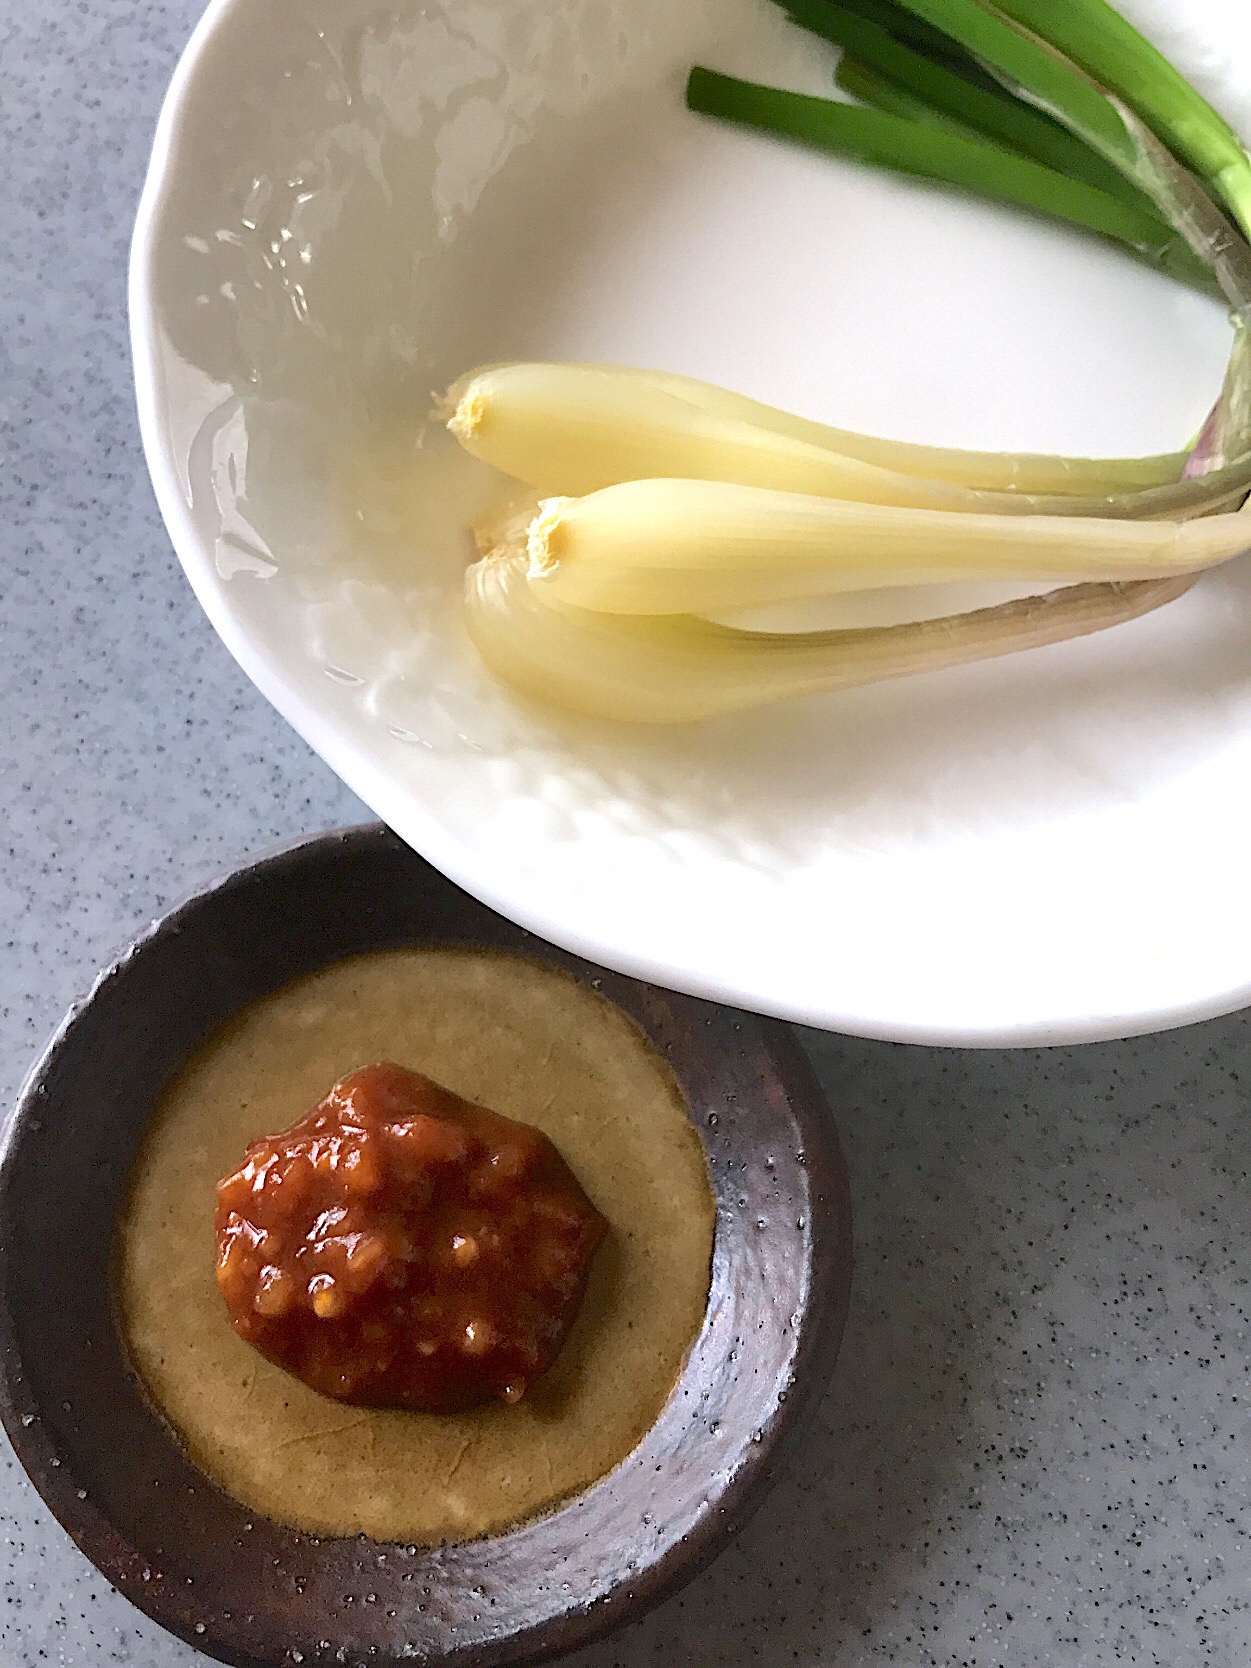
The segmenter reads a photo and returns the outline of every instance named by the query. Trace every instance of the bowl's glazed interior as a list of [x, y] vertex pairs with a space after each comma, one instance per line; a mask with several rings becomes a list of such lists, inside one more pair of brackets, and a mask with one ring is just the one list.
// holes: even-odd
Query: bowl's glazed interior
[[[547, 947], [467, 898], [379, 825], [305, 840], [203, 889], [149, 930], [74, 1009], [29, 1080], [9, 1129], [0, 1177], [0, 1413], [20, 1459], [56, 1516], [111, 1582], [168, 1629], [225, 1661], [247, 1665], [525, 1662], [575, 1646], [640, 1613], [692, 1575], [745, 1520], [833, 1362], [845, 1317], [851, 1274], [849, 1202], [836, 1130], [802, 1053], [781, 1025], [638, 985]], [[455, 945], [519, 952], [598, 989], [641, 1028], [674, 1069], [707, 1157], [717, 1208], [710, 1296], [702, 1329], [658, 1421], [623, 1463], [580, 1496], [509, 1532], [435, 1549], [311, 1537], [259, 1516], [227, 1497], [187, 1460], [126, 1361], [115, 1318], [110, 1269], [117, 1218], [142, 1132], [172, 1075], [205, 1038], [249, 1003], [349, 953], [404, 944]]]

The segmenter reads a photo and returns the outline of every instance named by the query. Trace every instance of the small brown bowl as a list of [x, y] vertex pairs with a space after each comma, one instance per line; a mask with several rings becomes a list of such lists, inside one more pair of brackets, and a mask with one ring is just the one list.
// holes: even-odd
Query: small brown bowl
[[[302, 839], [203, 887], [142, 935], [70, 1012], [24, 1086], [0, 1157], [0, 1417], [34, 1485], [78, 1546], [119, 1590], [173, 1634], [228, 1663], [264, 1668], [280, 1665], [522, 1664], [570, 1651], [641, 1615], [704, 1567], [746, 1521], [831, 1371], [844, 1325], [851, 1277], [850, 1209], [844, 1163], [832, 1118], [802, 1052], [782, 1024], [661, 990], [589, 965], [512, 926], [449, 883], [379, 823]], [[430, 1550], [306, 1535], [247, 1511], [189, 1463], [130, 1368], [115, 1324], [110, 1269], [117, 1215], [143, 1129], [173, 1074], [208, 1035], [242, 1008], [300, 976], [352, 953], [407, 944], [475, 946], [518, 952], [589, 982], [632, 1017], [669, 1061], [687, 1096], [718, 1201], [711, 1286], [704, 1323], [676, 1388], [646, 1438], [616, 1469], [577, 1498], [504, 1534]]]

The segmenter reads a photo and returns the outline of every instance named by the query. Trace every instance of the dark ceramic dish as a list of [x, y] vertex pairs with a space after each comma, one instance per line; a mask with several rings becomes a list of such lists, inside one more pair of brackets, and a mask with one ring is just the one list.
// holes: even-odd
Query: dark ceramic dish
[[[73, 1009], [29, 1079], [8, 1129], [0, 1173], [0, 1413], [20, 1460], [60, 1523], [111, 1582], [166, 1629], [226, 1662], [242, 1665], [510, 1664], [536, 1661], [579, 1646], [642, 1614], [704, 1566], [746, 1520], [831, 1369], [844, 1324], [852, 1266], [846, 1175], [834, 1125], [802, 1052], [781, 1024], [669, 993], [590, 966], [510, 925], [445, 880], [379, 824], [296, 842], [203, 888], [146, 932]], [[703, 1327], [677, 1388], [647, 1438], [611, 1475], [550, 1514], [496, 1537], [430, 1550], [309, 1536], [256, 1516], [224, 1495], [186, 1460], [129, 1368], [113, 1320], [109, 1270], [117, 1213], [142, 1130], [171, 1075], [208, 1035], [245, 1005], [347, 954], [414, 942], [515, 950], [594, 984], [636, 1021], [673, 1065], [706, 1150], [718, 1205], [710, 1299]]]

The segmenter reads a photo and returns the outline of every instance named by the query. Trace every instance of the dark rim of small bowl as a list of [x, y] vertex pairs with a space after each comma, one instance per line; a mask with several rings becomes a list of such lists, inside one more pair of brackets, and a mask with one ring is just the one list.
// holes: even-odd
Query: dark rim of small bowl
[[[851, 1279], [851, 1221], [846, 1172], [835, 1126], [806, 1058], [786, 1026], [597, 969], [512, 925], [453, 886], [380, 823], [294, 840], [200, 887], [142, 934], [71, 1009], [22, 1088], [0, 1155], [0, 1416], [21, 1462], [58, 1521], [101, 1572], [143, 1611], [191, 1645], [243, 1668], [295, 1665], [520, 1664], [560, 1655], [642, 1615], [708, 1564], [754, 1510], [832, 1369], [845, 1322]], [[504, 1534], [435, 1549], [312, 1537], [257, 1515], [224, 1494], [188, 1461], [130, 1369], [112, 1317], [110, 1269], [116, 1219], [142, 1131], [173, 1073], [231, 1015], [295, 978], [353, 953], [408, 944], [455, 945], [519, 952], [596, 989], [630, 1015], [675, 1070], [708, 1161], [718, 1206], [710, 1296], [703, 1328], [658, 1422], [625, 1462], [584, 1493]]]

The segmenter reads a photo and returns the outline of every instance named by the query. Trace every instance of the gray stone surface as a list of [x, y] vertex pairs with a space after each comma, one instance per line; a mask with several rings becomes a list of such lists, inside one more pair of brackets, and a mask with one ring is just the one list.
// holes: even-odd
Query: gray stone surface
[[[850, 1148], [858, 1212], [859, 1273], [843, 1364], [800, 1458], [736, 1546], [677, 1600], [580, 1660], [586, 1668], [767, 1663], [964, 1665], [1241, 1664], [1251, 1656], [1247, 1542], [1247, 1182], [1251, 1140], [1240, 1073], [1251, 1079], [1251, 1027], [1239, 1016], [1165, 1037], [1074, 1051], [977, 1054], [888, 1047], [808, 1035]], [[153, 913], [201, 876], [272, 839], [361, 816], [362, 810], [242, 680], [183, 584], [150, 497], [133, 418], [124, 319], [125, 246], [159, 96], [197, 9], [186, 0], [155, 7], [144, 0], [1, 0], [0, 215], [6, 258], [0, 297], [0, 412], [7, 420], [0, 471], [0, 1088], [7, 1103], [44, 1035], [100, 962]], [[204, 1660], [147, 1623], [97, 1577], [48, 1516], [5, 1448], [0, 1455], [0, 1663], [5, 1668], [189, 1665]]]

